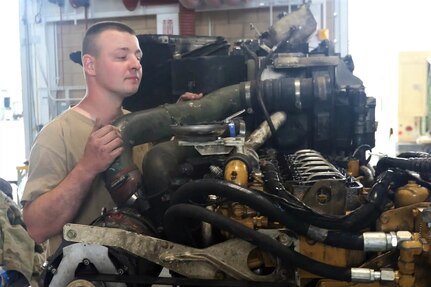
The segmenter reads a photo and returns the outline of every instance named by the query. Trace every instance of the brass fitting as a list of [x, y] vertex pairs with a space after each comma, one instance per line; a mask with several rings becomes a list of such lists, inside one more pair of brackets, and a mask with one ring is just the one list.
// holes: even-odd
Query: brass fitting
[[405, 241], [401, 242], [400, 247], [400, 255], [398, 263], [399, 273], [400, 277], [399, 282], [399, 287], [413, 287], [415, 283], [415, 279], [414, 275], [415, 269], [415, 264], [414, 262], [415, 256], [420, 255], [423, 251], [423, 246], [420, 240], [411, 240], [409, 241]]
[[225, 180], [229, 181], [241, 186], [247, 187], [248, 185], [248, 178], [249, 176], [247, 166], [242, 160], [235, 159], [230, 161], [226, 164], [224, 172], [224, 176]]
[[419, 185], [414, 181], [409, 181], [407, 184], [397, 189], [397, 191], [395, 194], [394, 202], [396, 207], [400, 207], [409, 205], [421, 202], [423, 202], [428, 198], [429, 194], [429, 193], [428, 189]]

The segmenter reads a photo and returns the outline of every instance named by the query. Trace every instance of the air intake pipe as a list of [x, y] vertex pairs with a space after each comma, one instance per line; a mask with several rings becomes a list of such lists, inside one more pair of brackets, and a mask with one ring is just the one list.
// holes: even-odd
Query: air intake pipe
[[105, 184], [116, 204], [120, 206], [131, 204], [130, 200], [134, 198], [141, 185], [141, 177], [138, 169], [132, 159], [132, 147], [140, 144], [168, 139], [172, 136], [171, 125], [195, 124], [205, 122], [219, 121], [243, 109], [250, 112], [261, 109], [257, 99], [258, 88], [262, 92], [262, 97], [270, 112], [282, 109], [287, 112], [299, 112], [297, 102], [301, 101], [300, 109], [305, 110], [312, 107], [313, 91], [313, 80], [309, 78], [284, 78], [257, 82], [246, 82], [222, 88], [207, 95], [202, 100], [173, 104], [167, 104], [155, 108], [132, 113], [122, 116], [113, 123], [119, 130], [122, 136], [125, 150], [104, 173]]

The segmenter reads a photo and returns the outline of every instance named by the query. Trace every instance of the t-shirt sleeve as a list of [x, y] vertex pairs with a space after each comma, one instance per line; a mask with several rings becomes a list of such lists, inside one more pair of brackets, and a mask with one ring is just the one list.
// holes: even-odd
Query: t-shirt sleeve
[[64, 150], [64, 145], [61, 136], [49, 135], [45, 133], [39, 135], [34, 144], [31, 151], [29, 161], [29, 169], [28, 178], [24, 188], [21, 204], [23, 204], [27, 201], [32, 201], [41, 195], [53, 189], [64, 179], [67, 174], [66, 154]]

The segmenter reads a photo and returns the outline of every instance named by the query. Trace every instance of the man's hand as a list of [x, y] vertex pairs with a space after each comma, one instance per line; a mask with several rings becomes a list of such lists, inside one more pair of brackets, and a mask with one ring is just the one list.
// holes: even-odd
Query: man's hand
[[74, 220], [82, 204], [85, 199], [96, 176], [107, 169], [110, 165], [123, 151], [121, 135], [117, 128], [111, 125], [102, 126], [97, 119], [96, 123], [88, 139], [85, 147], [84, 154], [77, 164], [57, 186], [37, 198], [33, 201], [27, 202], [24, 207], [23, 217], [29, 234], [36, 242], [41, 243], [55, 235], [60, 234], [64, 225], [65, 224]]
[[91, 133], [87, 142], [82, 160], [81, 160], [89, 172], [98, 174], [106, 170], [111, 164], [124, 150], [121, 135], [118, 129], [111, 125], [102, 126], [96, 122], [95, 126]]
[[177, 101], [177, 103], [185, 101], [196, 100], [198, 100], [202, 98], [203, 97], [203, 93], [196, 94], [196, 93], [187, 92], [183, 94], [182, 94]]

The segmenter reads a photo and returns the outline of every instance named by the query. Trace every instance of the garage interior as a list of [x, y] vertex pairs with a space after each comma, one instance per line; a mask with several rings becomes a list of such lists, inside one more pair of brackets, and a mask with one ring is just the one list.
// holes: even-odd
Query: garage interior
[[[142, 50], [143, 77], [138, 91], [123, 102], [123, 107], [132, 113], [113, 122], [127, 141], [127, 152], [120, 156], [103, 175], [108, 186], [117, 188], [129, 180], [129, 174], [118, 180], [117, 175], [124, 171], [122, 164], [129, 161], [134, 146], [149, 143], [153, 145], [140, 165], [139, 205], [128, 205], [133, 192], [114, 209], [105, 212], [90, 225], [66, 224], [63, 234], [66, 243], [40, 268], [11, 264], [14, 250], [6, 250], [0, 263], [2, 286], [258, 286], [344, 287], [351, 286], [429, 286], [431, 223], [430, 189], [431, 45], [424, 22], [431, 5], [423, 0], [395, 5], [392, 1], [288, 0], [19, 0], [3, 19], [16, 23], [3, 23], [3, 29], [16, 24], [10, 40], [18, 52], [4, 63], [21, 69], [2, 71], [3, 84], [0, 89], [0, 177], [11, 183], [12, 204], [20, 217], [22, 192], [26, 182], [30, 149], [40, 130], [53, 119], [80, 101], [86, 90], [81, 60], [81, 43], [87, 28], [100, 21], [111, 20], [123, 22], [135, 30]], [[177, 104], [177, 99], [187, 91], [206, 95], [195, 104]], [[26, 231], [22, 221], [11, 221], [7, 210], [5, 221]], [[25, 279], [16, 281], [7, 273], [12, 270], [24, 274]], [[28, 244], [38, 246], [28, 237]]]

